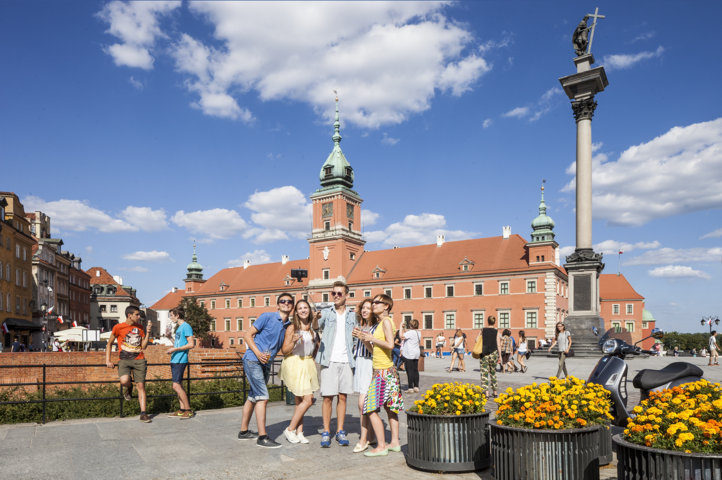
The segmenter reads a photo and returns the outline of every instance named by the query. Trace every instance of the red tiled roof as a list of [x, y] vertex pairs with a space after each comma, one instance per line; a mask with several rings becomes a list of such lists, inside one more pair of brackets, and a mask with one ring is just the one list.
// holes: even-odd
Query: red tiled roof
[[614, 300], [625, 299], [629, 300], [633, 299], [644, 300], [644, 297], [635, 291], [624, 275], [610, 274], [600, 274], [600, 300]]
[[[433, 244], [376, 251], [364, 251], [346, 281], [351, 284], [411, 280], [436, 277], [456, 276], [460, 277], [471, 276], [487, 273], [491, 274], [512, 273], [517, 271], [546, 270], [550, 268], [550, 264], [529, 266], [526, 256], [526, 240], [518, 235], [512, 235], [505, 240], [502, 236], [447, 242], [440, 246]], [[459, 264], [466, 258], [473, 263], [469, 271], [463, 271]], [[386, 272], [378, 279], [373, 279], [373, 272], [378, 266]]]
[[290, 269], [309, 269], [309, 259], [288, 261], [285, 265], [281, 262], [256, 265], [252, 265], [247, 268], [239, 267], [234, 267], [223, 269], [211, 277], [193, 293], [198, 295], [209, 294], [218, 294], [220, 283], [224, 283], [228, 286], [223, 293], [236, 292], [245, 292], [279, 290], [286, 288], [284, 281], [290, 273]]
[[[117, 286], [116, 296], [130, 296], [130, 293], [123, 289], [121, 285], [116, 282], [113, 278], [104, 268], [100, 267], [93, 267], [85, 271], [90, 277], [89, 281], [91, 285], [99, 284], [100, 285], [113, 285]], [[100, 275], [96, 274], [100, 271]]]
[[185, 293], [185, 289], [177, 289], [175, 292], [171, 291], [167, 293], [164, 297], [159, 300], [154, 304], [150, 308], [157, 311], [160, 310], [169, 310], [178, 306], [183, 297]]

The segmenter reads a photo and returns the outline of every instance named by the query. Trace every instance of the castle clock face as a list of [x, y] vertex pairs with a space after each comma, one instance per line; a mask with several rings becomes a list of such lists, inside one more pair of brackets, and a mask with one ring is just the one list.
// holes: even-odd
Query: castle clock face
[[324, 203], [322, 206], [322, 217], [328, 217], [332, 216], [333, 212], [333, 204], [331, 203]]
[[350, 204], [347, 204], [347, 217], [351, 219], [353, 219], [354, 215], [354, 205]]

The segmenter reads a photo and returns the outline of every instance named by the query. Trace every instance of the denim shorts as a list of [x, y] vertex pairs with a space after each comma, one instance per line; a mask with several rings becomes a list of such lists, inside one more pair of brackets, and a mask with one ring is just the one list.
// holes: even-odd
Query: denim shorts
[[171, 363], [172, 383], [182, 383], [183, 376], [187, 363]]
[[269, 396], [267, 388], [267, 383], [270, 376], [271, 363], [263, 364], [255, 360], [243, 359], [243, 360], [244, 370], [250, 389], [247, 399], [254, 403], [263, 400], [268, 400]]

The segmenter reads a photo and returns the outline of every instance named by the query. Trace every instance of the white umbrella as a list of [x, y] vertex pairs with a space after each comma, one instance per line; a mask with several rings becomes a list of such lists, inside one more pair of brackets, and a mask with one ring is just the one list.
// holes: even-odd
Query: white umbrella
[[54, 332], [54, 337], [61, 341], [66, 342], [64, 341], [83, 342], [83, 336], [82, 332], [88, 329], [84, 327], [72, 327], [72, 328], [64, 330]]

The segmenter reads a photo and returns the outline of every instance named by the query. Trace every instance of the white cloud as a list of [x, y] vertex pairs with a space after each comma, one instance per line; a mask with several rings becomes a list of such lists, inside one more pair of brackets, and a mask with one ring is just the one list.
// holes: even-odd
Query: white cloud
[[699, 238], [701, 239], [722, 237], [722, 227], [718, 229], [713, 231], [706, 234]]
[[575, 250], [575, 246], [563, 246], [565, 247], [560, 247], [560, 258], [563, 260], [567, 256], [571, 255]]
[[469, 90], [479, 78], [491, 69], [474, 44], [473, 35], [460, 24], [450, 20], [444, 15], [445, 2], [191, 2], [189, 11], [200, 15], [212, 25], [215, 38], [212, 45], [183, 34], [173, 41], [170, 49], [178, 70], [187, 76], [186, 88], [199, 96], [194, 105], [208, 115], [251, 121], [253, 114], [239, 103], [245, 93], [254, 92], [263, 100], [293, 100], [308, 103], [327, 118], [333, 118], [331, 91], [337, 88], [342, 94], [344, 120], [368, 128], [403, 122], [408, 116], [429, 110], [432, 98], [440, 91], [459, 96]]
[[592, 143], [592, 152], [594, 153], [601, 149], [603, 146], [603, 142], [595, 142], [597, 143]]
[[134, 76], [130, 76], [129, 81], [132, 86], [138, 90], [142, 90], [144, 89], [144, 85], [141, 81], [134, 78]]
[[634, 54], [624, 54], [604, 55], [602, 62], [606, 71], [609, 71], [623, 69], [627, 69], [644, 60], [661, 57], [664, 52], [664, 48], [660, 46], [654, 51], [645, 51]]
[[484, 129], [488, 128], [492, 125], [493, 121], [492, 119], [488, 118], [483, 121], [482, 126]]
[[124, 255], [122, 258], [126, 260], [137, 261], [158, 262], [162, 262], [171, 260], [169, 253], [164, 251], [151, 250], [153, 251], [138, 251]]
[[397, 138], [389, 137], [387, 133], [384, 133], [382, 138], [381, 141], [382, 144], [392, 146], [397, 144], [400, 140]]
[[245, 207], [253, 211], [250, 219], [261, 228], [255, 228], [247, 232], [245, 238], [253, 238], [254, 242], [260, 243], [291, 238], [306, 238], [311, 228], [312, 220], [312, 205], [307, 201], [307, 197], [294, 186], [285, 186], [252, 194], [244, 204]]
[[502, 115], [503, 117], [518, 118], [523, 118], [529, 115], [530, 111], [531, 110], [527, 107], [517, 107], [507, 112]]
[[648, 32], [643, 32], [633, 39], [631, 43], [634, 43], [638, 41], [642, 41], [651, 39], [655, 37], [656, 33], [654, 31], [650, 31]]
[[149, 70], [153, 68], [154, 59], [151, 53], [157, 38], [165, 36], [158, 25], [158, 17], [169, 13], [181, 5], [181, 1], [124, 2], [115, 0], [109, 3], [98, 13], [98, 17], [110, 25], [106, 32], [118, 38], [121, 42], [109, 46], [104, 49], [113, 59], [116, 65]]
[[185, 228], [191, 232], [209, 240], [227, 239], [243, 233], [248, 229], [248, 224], [241, 217], [237, 211], [225, 209], [215, 208], [216, 209], [202, 210], [187, 213], [182, 210], [175, 213], [171, 220], [174, 224]]
[[362, 209], [361, 214], [361, 221], [364, 228], [373, 225], [375, 225], [377, 221], [380, 216], [380, 214], [367, 209]]
[[718, 247], [712, 248], [700, 248], [700, 247], [684, 249], [677, 249], [666, 247], [665, 248], [655, 249], [647, 251], [640, 255], [633, 258], [625, 263], [628, 265], [657, 265], [687, 263], [704, 263], [719, 262], [722, 258], [722, 248]]
[[420, 215], [407, 215], [402, 222], [393, 223], [384, 230], [366, 232], [364, 236], [368, 242], [373, 243], [379, 242], [387, 246], [403, 246], [435, 243], [437, 234], [443, 233], [447, 241], [466, 239], [474, 237], [475, 233], [456, 230], [449, 230], [445, 229], [446, 221], [443, 215], [427, 213], [423, 213]]
[[595, 252], [600, 252], [608, 255], [612, 254], [617, 255], [619, 251], [627, 254], [635, 250], [645, 250], [659, 248], [660, 244], [660, 241], [642, 242], [631, 243], [612, 240], [605, 240], [594, 245], [593, 248]]
[[513, 43], [513, 39], [511, 34], [505, 31], [502, 39], [498, 41], [494, 40], [489, 40], [485, 42], [478, 47], [479, 52], [483, 54], [490, 52], [497, 49], [505, 48]]
[[104, 233], [136, 231], [137, 227], [125, 221], [115, 218], [104, 212], [89, 205], [85, 201], [65, 199], [51, 201], [47, 201], [35, 196], [24, 197], [23, 202], [26, 211], [41, 211], [51, 217], [51, 228], [72, 231], [85, 231], [89, 229], [95, 229]]
[[[722, 117], [712, 121], [674, 128], [646, 143], [629, 147], [614, 161], [608, 161], [606, 153], [599, 153], [592, 158], [594, 216], [615, 225], [641, 225], [655, 219], [698, 211], [722, 208], [722, 191], [719, 187], [722, 182]], [[572, 179], [562, 191], [574, 191], [575, 185]], [[574, 175], [575, 167], [573, 163], [566, 172]]]
[[141, 273], [148, 272], [149, 270], [148, 268], [140, 266], [133, 266], [135, 267], [125, 268], [121, 268], [121, 270], [126, 271], [136, 272]]
[[246, 260], [250, 260], [251, 264], [255, 265], [260, 264], [268, 263], [271, 261], [271, 257], [269, 253], [262, 249], [258, 250], [255, 250], [251, 252], [248, 252], [235, 259], [230, 260], [226, 263], [229, 267], [233, 267], [242, 266]]
[[692, 278], [709, 279], [710, 277], [708, 274], [702, 271], [694, 269], [688, 266], [676, 265], [667, 265], [669, 266], [658, 267], [648, 271], [651, 276], [665, 278]]
[[159, 231], [167, 228], [166, 213], [163, 209], [155, 210], [149, 207], [142, 207], [128, 206], [122, 211], [120, 215], [125, 221], [143, 231]]

